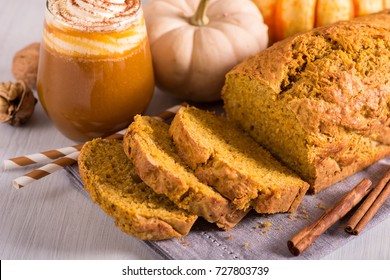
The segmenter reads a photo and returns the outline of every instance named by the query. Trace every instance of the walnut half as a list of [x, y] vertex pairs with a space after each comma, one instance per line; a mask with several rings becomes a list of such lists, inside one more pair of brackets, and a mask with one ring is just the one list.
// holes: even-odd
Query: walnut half
[[6, 83], [0, 83], [0, 122], [6, 122], [14, 126], [18, 126], [24, 124], [30, 118], [34, 111], [35, 105], [37, 101], [32, 92], [25, 82], [21, 81], [18, 81], [14, 83], [10, 82]]

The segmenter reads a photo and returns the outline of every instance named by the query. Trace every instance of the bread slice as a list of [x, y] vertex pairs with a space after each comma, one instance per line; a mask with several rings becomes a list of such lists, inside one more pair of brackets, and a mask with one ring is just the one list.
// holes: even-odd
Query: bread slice
[[213, 113], [192, 107], [183, 107], [178, 112], [172, 122], [170, 129], [171, 134], [180, 156], [194, 171], [197, 177], [203, 182], [212, 186], [233, 202], [238, 209], [247, 209], [252, 206], [258, 213], [292, 212], [296, 210], [309, 186], [306, 182], [302, 181], [297, 175], [273, 158], [270, 153], [257, 144], [254, 140], [233, 124], [229, 123], [224, 117], [218, 116]]
[[185, 210], [180, 209], [172, 203], [169, 199], [162, 195], [157, 194], [140, 180], [136, 174], [133, 166], [124, 153], [121, 141], [115, 140], [109, 140], [95, 139], [85, 144], [82, 149], [78, 161], [80, 173], [85, 189], [89, 192], [92, 199], [98, 205], [109, 215], [113, 217], [117, 226], [124, 232], [145, 240], [160, 240], [187, 235], [198, 216], [190, 214]]
[[124, 148], [125, 152], [132, 161], [140, 178], [156, 192], [160, 194], [164, 194], [179, 207], [185, 209], [194, 214], [201, 216], [210, 222], [214, 222], [221, 228], [227, 230], [236, 225], [244, 216], [247, 212], [235, 209], [231, 203], [212, 188], [200, 182], [180, 158], [177, 154], [173, 143], [169, 133], [169, 125], [163, 122], [150, 117], [137, 115], [134, 121], [129, 127], [124, 137]]
[[318, 28], [291, 37], [276, 44], [239, 64], [227, 74], [222, 96], [228, 118], [235, 121], [264, 147], [298, 174], [311, 185], [310, 192], [316, 193], [357, 172], [390, 154], [390, 9], [383, 12]]

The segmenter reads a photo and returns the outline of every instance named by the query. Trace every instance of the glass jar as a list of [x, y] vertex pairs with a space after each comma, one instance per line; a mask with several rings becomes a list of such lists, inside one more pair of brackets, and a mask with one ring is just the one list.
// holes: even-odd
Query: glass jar
[[48, 115], [62, 133], [69, 138], [78, 141], [84, 141], [111, 134], [128, 126], [135, 115], [143, 113], [150, 103], [154, 89], [154, 80], [150, 49], [140, 0], [102, 0], [98, 1], [82, 0], [48, 0], [46, 6], [44, 27], [40, 55], [37, 86], [39, 99]]

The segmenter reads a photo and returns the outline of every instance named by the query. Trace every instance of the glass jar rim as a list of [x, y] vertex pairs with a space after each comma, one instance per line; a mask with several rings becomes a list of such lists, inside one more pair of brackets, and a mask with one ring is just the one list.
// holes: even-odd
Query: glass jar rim
[[71, 23], [66, 21], [54, 13], [50, 8], [49, 2], [54, 0], [46, 0], [46, 11], [58, 22], [65, 27], [81, 31], [92, 32], [98, 31], [102, 32], [121, 31], [126, 29], [131, 26], [134, 21], [138, 18], [138, 16], [142, 11], [141, 4], [142, 0], [139, 0], [139, 5], [137, 9], [134, 13], [127, 16], [122, 21], [116, 22], [109, 24], [89, 26], [80, 26], [75, 23]]

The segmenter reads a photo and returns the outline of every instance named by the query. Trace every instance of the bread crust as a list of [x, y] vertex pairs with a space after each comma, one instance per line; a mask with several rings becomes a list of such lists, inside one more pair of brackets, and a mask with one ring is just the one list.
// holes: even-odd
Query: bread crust
[[271, 152], [276, 157], [298, 173], [306, 181], [310, 183], [310, 193], [316, 193], [365, 168], [382, 158], [390, 155], [390, 36], [390, 10], [383, 12], [318, 28], [291, 37], [275, 44], [266, 50], [240, 64], [227, 74], [226, 82], [222, 92], [224, 106], [229, 118], [235, 121]]
[[[191, 213], [201, 216], [208, 221], [216, 224], [224, 230], [228, 230], [235, 226], [245, 215], [247, 211], [238, 210], [225, 198], [208, 186], [200, 182], [175, 153], [172, 141], [169, 136], [168, 130], [169, 126], [150, 117], [137, 115], [125, 134], [123, 143], [125, 152], [133, 163], [140, 178], [157, 193], [165, 195], [179, 207], [187, 210]], [[165, 163], [165, 159], [169, 161], [169, 164]]]
[[309, 186], [306, 182], [302, 181], [296, 174], [284, 167], [247, 135], [233, 124], [229, 124], [227, 120], [212, 113], [192, 107], [183, 107], [177, 113], [170, 126], [170, 132], [180, 157], [193, 169], [196, 176], [203, 182], [214, 187], [223, 195], [231, 200], [238, 209], [254, 208], [259, 213], [295, 212]]
[[[132, 180], [129, 176], [124, 178], [121, 173], [116, 175], [114, 171], [110, 176], [116, 177], [117, 185], [115, 185], [105, 179], [105, 174], [106, 170], [101, 170], [106, 166], [105, 162], [112, 160], [107, 157], [102, 157], [98, 153], [113, 155], [122, 159], [126, 158], [123, 152], [122, 145], [119, 141], [113, 140], [108, 140], [96, 139], [86, 143], [82, 149], [78, 160], [80, 175], [86, 189], [95, 203], [100, 206], [105, 213], [114, 218], [115, 224], [119, 229], [126, 233], [144, 240], [159, 240], [168, 239], [176, 237], [179, 238], [188, 234], [197, 217], [187, 213], [178, 209], [175, 211], [182, 212], [182, 216], [173, 215], [158, 215], [158, 211], [148, 213], [136, 207], [136, 198], [131, 199], [133, 206], [126, 202], [126, 196], [135, 189], [145, 189], [145, 195], [150, 194], [147, 186], [143, 183]], [[145, 202], [139, 202], [139, 207], [143, 203], [160, 203], [161, 209], [164, 209], [164, 202], [169, 200], [153, 201], [153, 194], [149, 199], [145, 198]], [[127, 166], [122, 162], [117, 161], [112, 164], [120, 165], [123, 169], [131, 172], [132, 166]], [[121, 189], [118, 185], [124, 185], [126, 189]], [[127, 160], [128, 165], [132, 164]], [[125, 183], [121, 182], [123, 179]]]

